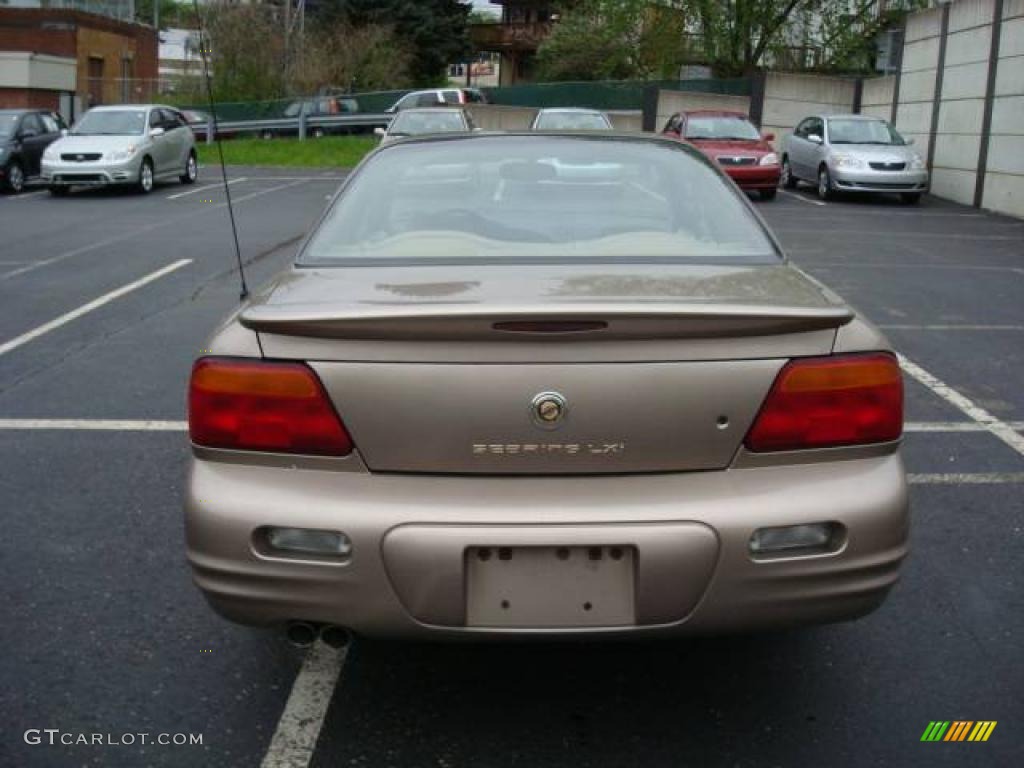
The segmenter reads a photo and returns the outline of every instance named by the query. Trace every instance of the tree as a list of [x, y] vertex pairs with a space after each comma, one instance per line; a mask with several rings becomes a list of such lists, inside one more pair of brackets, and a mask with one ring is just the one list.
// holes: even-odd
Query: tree
[[926, 4], [926, 0], [904, 0], [893, 10], [880, 0], [561, 0], [561, 19], [538, 51], [539, 72], [544, 80], [675, 77], [681, 63], [711, 64], [717, 76], [745, 75], [766, 65], [808, 67], [827, 70], [862, 70], [871, 68], [875, 36], [911, 10]]
[[470, 4], [453, 0], [323, 0], [318, 7], [317, 14], [320, 20], [326, 22], [341, 20], [355, 27], [374, 25], [391, 28], [400, 44], [409, 55], [408, 73], [414, 86], [428, 86], [444, 83], [448, 64], [465, 60], [469, 52], [467, 25]]
[[269, 6], [251, 4], [235, 5], [224, 2], [205, 6], [203, 20], [207, 41], [207, 58], [213, 78], [215, 98], [219, 101], [241, 101], [279, 98], [284, 92], [284, 42], [281, 27]]
[[321, 26], [306, 36], [301, 52], [292, 66], [289, 78], [289, 86], [293, 92], [303, 94], [315, 93], [324, 86], [339, 87], [347, 91], [389, 90], [407, 85], [410, 54], [402, 46], [390, 28], [377, 25], [354, 27], [344, 21], [327, 26]]
[[692, 0], [693, 27], [698, 31], [701, 53], [706, 63], [712, 64], [719, 75], [735, 75], [746, 74], [771, 62], [786, 62], [792, 50], [812, 50], [814, 67], [821, 69], [862, 69], [870, 67], [875, 36], [909, 11], [926, 4], [924, 0], [906, 0], [903, 8], [887, 9], [880, 0], [731, 0]]
[[565, 7], [560, 20], [538, 50], [538, 70], [542, 80], [583, 80], [675, 77], [681, 62], [686, 21], [686, 13], [674, 3], [657, 4], [646, 0], [580, 0]]
[[194, 27], [194, 10], [191, 0], [135, 0], [135, 19], [140, 23], [153, 25], [154, 17], [154, 4], [159, 4], [159, 29], [166, 29], [172, 27]]

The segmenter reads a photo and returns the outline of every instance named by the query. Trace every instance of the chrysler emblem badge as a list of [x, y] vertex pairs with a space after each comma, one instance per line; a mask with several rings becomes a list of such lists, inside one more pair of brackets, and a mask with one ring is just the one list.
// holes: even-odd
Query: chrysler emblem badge
[[568, 406], [565, 398], [557, 392], [542, 392], [534, 397], [531, 403], [531, 414], [536, 424], [546, 429], [553, 429], [557, 427], [567, 414]]

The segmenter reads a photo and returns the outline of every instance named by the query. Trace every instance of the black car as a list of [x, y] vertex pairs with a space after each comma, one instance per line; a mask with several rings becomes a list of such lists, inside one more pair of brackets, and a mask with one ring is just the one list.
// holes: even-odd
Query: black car
[[24, 187], [26, 180], [39, 175], [42, 154], [48, 145], [60, 137], [67, 126], [58, 113], [40, 110], [0, 110], [0, 186], [16, 194], [21, 192]]

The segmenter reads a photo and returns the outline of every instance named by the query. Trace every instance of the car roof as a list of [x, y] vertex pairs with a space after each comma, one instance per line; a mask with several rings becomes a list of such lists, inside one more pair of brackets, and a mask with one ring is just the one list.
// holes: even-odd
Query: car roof
[[735, 110], [709, 109], [698, 109], [696, 110], [684, 110], [679, 113], [688, 116], [699, 116], [703, 115], [710, 116], [736, 116], [748, 119], [747, 113], [741, 111]]
[[886, 121], [883, 117], [871, 115], [859, 114], [839, 114], [820, 115], [820, 117], [827, 120], [838, 119], [849, 120], [872, 121]]
[[90, 108], [90, 111], [115, 111], [131, 109], [143, 110], [154, 109], [167, 109], [179, 111], [179, 108], [174, 107], [164, 104], [157, 104], [129, 104], [107, 105], [100, 105]]
[[550, 108], [543, 108], [538, 111], [540, 112], [553, 113], [577, 113], [598, 114], [602, 114], [601, 110], [591, 108], [569, 107], [552, 107]]
[[451, 106], [417, 107], [404, 109], [400, 114], [417, 113], [439, 113], [462, 112], [466, 111], [460, 106], [453, 105]]

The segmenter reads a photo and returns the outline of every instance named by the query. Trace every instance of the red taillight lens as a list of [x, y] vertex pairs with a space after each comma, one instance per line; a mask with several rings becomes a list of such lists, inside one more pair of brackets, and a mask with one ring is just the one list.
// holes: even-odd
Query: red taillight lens
[[304, 364], [241, 360], [226, 358], [203, 358], [196, 362], [192, 371], [189, 395], [189, 429], [192, 442], [206, 447], [323, 455], [347, 455], [353, 450], [352, 441], [313, 371]]
[[896, 358], [887, 352], [799, 359], [787, 364], [779, 374], [745, 440], [746, 447], [753, 451], [779, 451], [842, 446], [892, 441], [901, 437], [903, 421], [903, 396], [901, 372]]

